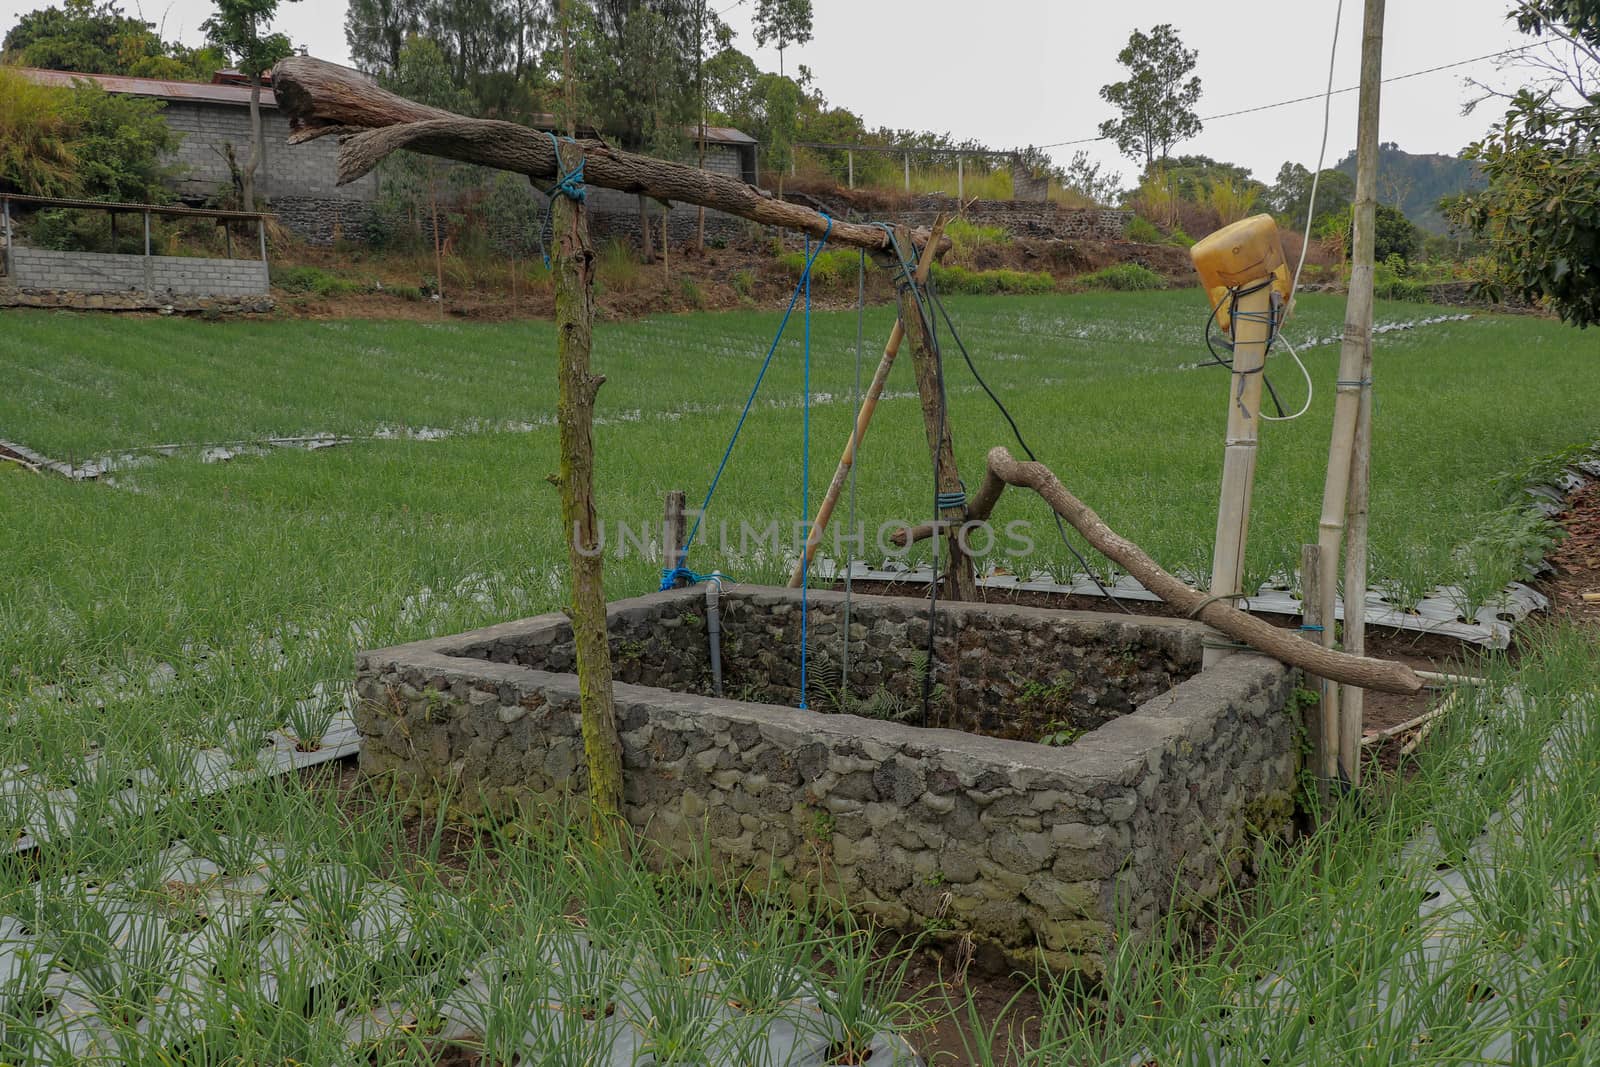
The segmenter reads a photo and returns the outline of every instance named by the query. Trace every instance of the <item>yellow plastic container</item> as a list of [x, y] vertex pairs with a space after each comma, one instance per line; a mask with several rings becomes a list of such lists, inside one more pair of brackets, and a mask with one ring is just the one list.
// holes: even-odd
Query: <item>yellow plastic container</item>
[[1191, 247], [1192, 260], [1217, 314], [1218, 323], [1225, 331], [1231, 329], [1227, 306], [1228, 290], [1247, 287], [1268, 278], [1286, 302], [1291, 295], [1292, 277], [1275, 222], [1270, 215], [1262, 214], [1236, 222], [1213, 233]]

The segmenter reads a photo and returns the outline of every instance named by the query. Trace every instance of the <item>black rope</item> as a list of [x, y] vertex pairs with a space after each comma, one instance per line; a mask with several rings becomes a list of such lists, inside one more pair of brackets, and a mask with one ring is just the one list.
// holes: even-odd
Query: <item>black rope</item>
[[[1266, 351], [1263, 351], [1262, 366], [1252, 371], [1234, 372], [1242, 375], [1261, 373], [1263, 384], [1276, 409], [1279, 418], [1286, 417], [1286, 410], [1266, 371], [1266, 360], [1276, 339], [1281, 321], [1273, 316]], [[1212, 327], [1216, 324], [1221, 306], [1219, 302], [1212, 308], [1204, 329], [1204, 338], [1209, 355], [1214, 364], [1231, 370], [1234, 366], [1234, 359], [1220, 357], [1213, 343]], [[1228, 289], [1230, 321], [1237, 321], [1237, 302], [1240, 297], [1252, 294], [1273, 284], [1273, 279], [1269, 278], [1244, 289]], [[1224, 344], [1231, 354], [1233, 350], [1233, 342], [1225, 340]], [[1242, 379], [1240, 389], [1242, 395], [1243, 385]]]
[[[930, 294], [934, 304], [944, 319], [950, 334], [974, 378], [999, 411], [1009, 426], [1019, 446], [1031, 462], [1038, 462], [1036, 455], [1026, 441], [1014, 418], [1004, 404], [987, 383], [978, 370], [947, 311], [937, 293], [930, 284]], [[1101, 594], [1126, 614], [1133, 614], [1099, 579], [1094, 573], [1088, 562], [1069, 539], [1062, 519], [1052, 506], [1050, 510], [1062, 542], [1068, 549]]]

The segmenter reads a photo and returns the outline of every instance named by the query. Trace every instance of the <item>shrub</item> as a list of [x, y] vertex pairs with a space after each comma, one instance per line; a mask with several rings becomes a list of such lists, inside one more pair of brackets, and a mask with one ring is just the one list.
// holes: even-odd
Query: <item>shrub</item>
[[72, 143], [75, 132], [74, 124], [65, 109], [68, 94], [61, 90], [37, 85], [15, 71], [0, 66], [0, 190], [45, 196], [71, 196], [81, 191], [76, 167], [77, 159]]
[[693, 308], [699, 309], [705, 306], [704, 296], [700, 287], [694, 279], [687, 276], [682, 276], [679, 283], [680, 297]]
[[173, 169], [163, 161], [176, 149], [182, 136], [174, 132], [162, 116], [165, 102], [109, 93], [96, 84], [85, 80], [75, 83], [65, 106], [65, 113], [75, 129], [73, 148], [78, 160], [77, 169], [82, 194], [89, 198], [125, 202], [163, 202], [173, 198], [165, 183]]
[[[831, 249], [821, 253], [812, 265], [811, 273], [813, 287], [832, 288], [848, 282], [853, 285], [860, 261], [859, 253], [846, 249]], [[807, 259], [805, 252], [789, 252], [779, 256], [779, 264], [798, 281]], [[874, 262], [870, 259], [865, 263], [869, 272], [876, 268]]]
[[971, 271], [959, 265], [944, 266], [937, 264], [932, 267], [932, 278], [937, 288], [949, 292], [983, 295], [1004, 293], [1021, 294], [1049, 293], [1055, 290], [1055, 280], [1048, 272], [1027, 272], [1012, 270]]
[[756, 276], [752, 270], [742, 268], [733, 272], [729, 280], [731, 286], [739, 297], [749, 297], [753, 294], [756, 282]]
[[1163, 237], [1159, 229], [1148, 220], [1136, 214], [1130, 221], [1125, 230], [1125, 236], [1129, 241], [1152, 244], [1163, 242]]
[[271, 283], [284, 291], [298, 293], [314, 293], [321, 296], [329, 296], [364, 291], [366, 287], [360, 284], [338, 276], [315, 266], [297, 266], [293, 267], [272, 267], [271, 272]]
[[1012, 244], [1012, 237], [1002, 227], [980, 225], [958, 217], [947, 225], [945, 233], [952, 241], [953, 246], [945, 261], [954, 265], [975, 266], [979, 255], [987, 250]]
[[1167, 236], [1166, 242], [1177, 247], [1190, 248], [1197, 242], [1180, 226], [1175, 226]]
[[1166, 288], [1166, 282], [1160, 275], [1141, 265], [1134, 263], [1124, 263], [1105, 268], [1092, 273], [1081, 275], [1076, 279], [1077, 283], [1087, 288], [1104, 289], [1123, 291], [1140, 291]]
[[607, 291], [628, 292], [637, 288], [641, 280], [641, 266], [631, 247], [616, 238], [606, 242], [599, 252], [596, 273], [598, 279]]

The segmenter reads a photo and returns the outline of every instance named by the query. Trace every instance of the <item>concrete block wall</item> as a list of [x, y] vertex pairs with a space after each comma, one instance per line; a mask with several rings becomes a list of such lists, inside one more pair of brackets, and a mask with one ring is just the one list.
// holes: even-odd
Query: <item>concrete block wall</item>
[[[228, 188], [231, 182], [224, 146], [231, 144], [241, 167], [248, 159], [251, 141], [248, 107], [185, 101], [170, 101], [163, 113], [170, 127], [184, 136], [171, 161], [181, 173], [176, 183], [182, 194], [208, 196]], [[372, 200], [377, 194], [377, 178], [371, 174], [341, 189], [335, 183], [338, 144], [336, 138], [324, 138], [291, 148], [287, 143], [289, 127], [287, 118], [273, 107], [262, 107], [263, 157], [257, 171], [257, 191], [270, 199], [280, 194]]]
[[98, 293], [131, 291], [164, 292], [186, 295], [233, 297], [265, 295], [269, 289], [267, 267], [258, 260], [239, 260], [57, 251], [19, 247], [12, 250], [10, 283], [18, 288]]

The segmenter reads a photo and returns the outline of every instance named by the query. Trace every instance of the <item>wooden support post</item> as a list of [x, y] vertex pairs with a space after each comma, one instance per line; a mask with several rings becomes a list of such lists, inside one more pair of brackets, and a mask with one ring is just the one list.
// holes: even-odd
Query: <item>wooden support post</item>
[[911, 190], [910, 165], [910, 158], [908, 152], [904, 154], [904, 184], [905, 192], [909, 194]]
[[[1312, 748], [1311, 769], [1318, 783], [1318, 797], [1321, 810], [1326, 811], [1330, 798], [1329, 783], [1336, 774], [1337, 724], [1326, 713], [1326, 693], [1332, 683], [1308, 674], [1307, 682], [1315, 682], [1319, 698], [1317, 703], [1305, 709], [1304, 727]], [[1302, 634], [1309, 641], [1320, 645], [1322, 630], [1318, 628], [1332, 623], [1322, 615], [1323, 602], [1320, 587], [1320, 547], [1314, 544], [1303, 545], [1300, 571], [1302, 590]]]
[[0, 213], [3, 217], [4, 261], [3, 260], [4, 272], [8, 275], [14, 275], [11, 219], [9, 198], [0, 198]]
[[956, 160], [957, 164], [958, 192], [958, 201], [964, 202], [964, 170], [962, 157], [958, 155]]
[[[672, 490], [665, 494], [664, 514], [662, 532], [662, 571], [671, 571], [683, 565], [683, 552], [688, 531], [685, 514], [687, 499], [684, 490]], [[686, 582], [680, 578], [673, 581], [673, 587], [682, 587]]]
[[667, 208], [662, 211], [661, 222], [663, 274], [664, 282], [670, 284], [670, 262], [668, 240], [668, 216], [671, 208]]
[[114, 210], [109, 212], [110, 220], [110, 230], [111, 244], [110, 251], [114, 253], [118, 252], [118, 238], [119, 238], [117, 221], [118, 213]]
[[[852, 431], [827, 492], [820, 506], [807, 538], [802, 559], [796, 563], [788, 583], [790, 588], [799, 588], [803, 581], [807, 566], [812, 562], [855, 461], [857, 452], [866, 434], [904, 337], [904, 320], [897, 319], [872, 380], [865, 394]], [[914, 277], [919, 285], [926, 282], [939, 243], [944, 223], [942, 217], [935, 220], [930, 239], [923, 249]], [[849, 535], [853, 538], [857, 532], [852, 530]]]
[[[1374, 286], [1377, 167], [1385, 0], [1366, 0], [1362, 58], [1361, 89], [1358, 108], [1357, 170], [1353, 220], [1353, 253], [1324, 498], [1319, 528], [1320, 563], [1326, 648], [1334, 646], [1334, 600], [1339, 574], [1339, 554], [1346, 527], [1362, 403], [1369, 402]], [[1359, 747], [1363, 710], [1359, 698], [1353, 712], [1343, 706], [1347, 693], [1330, 684], [1323, 714], [1337, 719], [1338, 774], [1352, 786], [1359, 785]], [[1364, 643], [1365, 580], [1365, 545], [1357, 584], [1346, 583], [1344, 600], [1347, 635], [1352, 620], [1360, 618]]]
[[[572, 620], [579, 681], [581, 728], [588, 774], [592, 819], [597, 836], [612, 837], [619, 828], [622, 794], [621, 748], [615, 714], [603, 579], [603, 542], [594, 504], [594, 474], [593, 415], [596, 395], [605, 378], [590, 371], [593, 313], [594, 256], [584, 203], [555, 193], [552, 220], [559, 387], [558, 414], [560, 470], [555, 479], [560, 489], [563, 536], [567, 539], [571, 584], [570, 616]], [[562, 172], [569, 173], [581, 162], [582, 148], [568, 143], [560, 144]]]
[[233, 259], [233, 245], [231, 235], [231, 229], [226, 220], [223, 220], [223, 227], [225, 235], [225, 258]]
[[847, 150], [846, 154], [847, 158], [847, 188], [854, 189], [854, 176], [853, 151]]
[[265, 222], [264, 218], [258, 217], [258, 236], [260, 256], [264, 271], [268, 266], [268, 257], [267, 242], [265, 234]]
[[[930, 454], [937, 476], [937, 492], [953, 496], [963, 491], [955, 458], [940, 365], [930, 330], [932, 324], [925, 319], [915, 287], [907, 286], [899, 294], [899, 318], [912, 345], [912, 354]], [[958, 505], [938, 509], [939, 519], [945, 524], [946, 552], [945, 597], [958, 601], [970, 601], [976, 599], [976, 584], [973, 563], [962, 544], [962, 527], [966, 520], [966, 506]], [[909, 232], [902, 226], [896, 230], [902, 247], [911, 247]], [[935, 231], [941, 231], [946, 220], [942, 215], [935, 221]]]
[[[1231, 314], [1234, 348], [1232, 373], [1228, 380], [1225, 450], [1212, 570], [1211, 595], [1232, 602], [1252, 591], [1241, 589], [1258, 450], [1264, 363], [1270, 335], [1271, 288], [1263, 285], [1239, 298]], [[1203, 654], [1206, 667], [1229, 655], [1229, 650], [1209, 648]]]
[[154, 296], [154, 276], [153, 263], [151, 257], [151, 225], [150, 212], [146, 210], [143, 214], [143, 242], [144, 250], [143, 267], [146, 295]]

